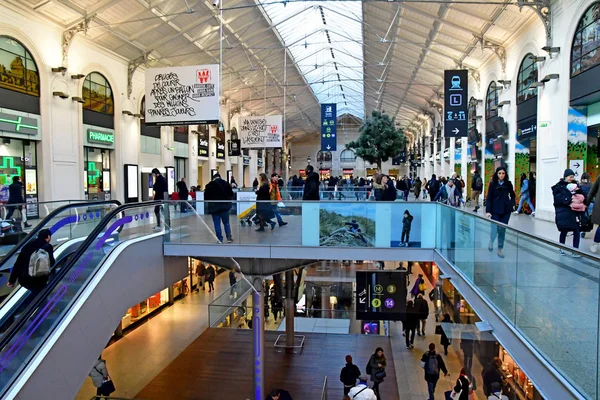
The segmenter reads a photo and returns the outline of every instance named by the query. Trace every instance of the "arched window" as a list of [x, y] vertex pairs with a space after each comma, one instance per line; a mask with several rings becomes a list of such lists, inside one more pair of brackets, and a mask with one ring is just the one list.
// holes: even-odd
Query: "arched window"
[[332, 160], [332, 153], [328, 151], [322, 152], [324, 151], [319, 151], [317, 154], [317, 162], [331, 162]]
[[340, 155], [340, 161], [343, 162], [352, 162], [356, 161], [356, 155], [353, 150], [349, 149], [346, 149], [342, 151]]
[[39, 74], [38, 69], [30, 53], [19, 41], [7, 36], [0, 36], [0, 88], [6, 89], [38, 97], [40, 96]]
[[600, 3], [595, 3], [589, 7], [580, 20], [575, 33], [572, 45], [571, 54], [571, 77], [575, 76], [597, 65], [600, 61], [600, 54], [599, 50], [600, 46]]
[[83, 108], [84, 110], [88, 110], [108, 115], [114, 115], [114, 102], [112, 90], [109, 83], [104, 76], [96, 72], [91, 72], [85, 79], [82, 92], [84, 101]]
[[498, 103], [498, 90], [496, 82], [492, 81], [489, 86], [487, 91], [486, 98], [486, 120], [497, 116], [497, 109], [496, 107]]
[[532, 54], [527, 54], [523, 60], [519, 69], [517, 84], [517, 105], [533, 97], [537, 96], [537, 88], [529, 89], [530, 85], [538, 80], [538, 71], [537, 64], [535, 61], [535, 56]]

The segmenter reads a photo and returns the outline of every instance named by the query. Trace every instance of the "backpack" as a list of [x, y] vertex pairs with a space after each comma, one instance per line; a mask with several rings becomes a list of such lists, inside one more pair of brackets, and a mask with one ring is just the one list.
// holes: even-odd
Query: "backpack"
[[426, 374], [429, 375], [434, 375], [438, 376], [439, 374], [439, 368], [438, 364], [437, 355], [429, 355], [429, 357], [426, 363], [425, 370]]
[[49, 275], [50, 271], [50, 258], [48, 252], [43, 249], [39, 249], [31, 255], [29, 262], [29, 276], [34, 277]]
[[476, 178], [475, 185], [477, 189], [482, 189], [483, 187], [483, 182], [481, 176], [479, 176]]

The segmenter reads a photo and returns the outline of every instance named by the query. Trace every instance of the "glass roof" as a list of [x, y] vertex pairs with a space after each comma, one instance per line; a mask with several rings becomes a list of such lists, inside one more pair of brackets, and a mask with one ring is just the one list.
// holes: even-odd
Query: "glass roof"
[[308, 83], [320, 103], [337, 103], [338, 116], [347, 113], [363, 119], [364, 115], [362, 2], [340, 2], [332, 1], [292, 2], [263, 5], [265, 11], [290, 51], [298, 68]]

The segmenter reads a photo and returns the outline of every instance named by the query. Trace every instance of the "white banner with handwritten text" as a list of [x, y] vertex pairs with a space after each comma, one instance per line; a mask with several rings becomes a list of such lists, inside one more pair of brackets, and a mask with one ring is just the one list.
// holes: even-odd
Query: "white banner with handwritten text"
[[145, 123], [160, 125], [182, 125], [208, 123], [218, 123], [220, 118], [219, 95], [219, 64], [203, 65], [178, 67], [156, 68], [146, 70], [145, 101]]
[[238, 124], [238, 134], [241, 141], [241, 148], [275, 148], [282, 147], [282, 115], [275, 115], [273, 116], [251, 116], [239, 117]]

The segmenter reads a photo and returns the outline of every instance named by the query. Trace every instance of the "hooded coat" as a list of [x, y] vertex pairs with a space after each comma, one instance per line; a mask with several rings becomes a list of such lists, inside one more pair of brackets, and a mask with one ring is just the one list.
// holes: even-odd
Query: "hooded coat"
[[552, 187], [553, 199], [553, 204], [555, 208], [555, 222], [559, 231], [568, 231], [578, 229], [580, 225], [577, 212], [571, 209], [571, 204], [573, 195], [567, 188], [568, 183], [564, 180], [561, 180]]

